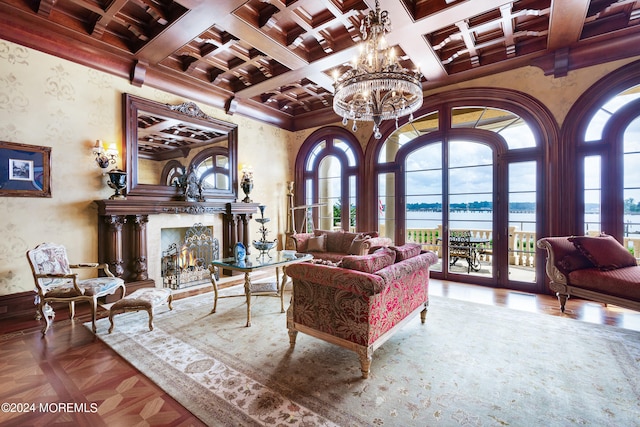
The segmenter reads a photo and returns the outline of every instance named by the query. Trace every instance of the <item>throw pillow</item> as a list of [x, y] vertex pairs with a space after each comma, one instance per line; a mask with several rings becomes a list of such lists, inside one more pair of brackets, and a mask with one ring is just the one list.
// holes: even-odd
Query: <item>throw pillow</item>
[[348, 251], [348, 254], [353, 255], [361, 255], [362, 253], [362, 248], [366, 240], [370, 238], [369, 234], [365, 236], [361, 234], [358, 234], [352, 241]]
[[593, 263], [586, 257], [580, 253], [566, 255], [560, 260], [558, 264], [567, 273], [580, 269], [590, 268], [594, 268]]
[[395, 252], [388, 248], [382, 248], [375, 253], [361, 256], [345, 256], [342, 261], [341, 267], [343, 268], [360, 271], [371, 274], [380, 270], [393, 264], [395, 260]]
[[354, 238], [355, 238], [362, 235], [362, 233], [356, 232], [344, 232], [343, 235], [341, 247], [339, 251], [340, 253], [345, 254], [349, 254], [349, 250]]
[[307, 252], [326, 252], [326, 234], [321, 234], [323, 235], [316, 236], [309, 238], [307, 246]]
[[332, 252], [340, 252], [344, 231], [340, 230], [335, 231], [314, 229], [314, 236], [325, 235], [325, 241], [326, 239], [325, 247], [325, 251]]
[[396, 258], [395, 262], [399, 262], [413, 257], [419, 255], [422, 249], [420, 244], [414, 243], [408, 243], [401, 246], [394, 246], [390, 247], [396, 252]]
[[604, 235], [596, 237], [586, 236], [570, 237], [569, 239], [579, 251], [592, 262], [594, 266], [602, 270], [611, 270], [619, 268], [637, 265], [635, 257], [612, 236]]

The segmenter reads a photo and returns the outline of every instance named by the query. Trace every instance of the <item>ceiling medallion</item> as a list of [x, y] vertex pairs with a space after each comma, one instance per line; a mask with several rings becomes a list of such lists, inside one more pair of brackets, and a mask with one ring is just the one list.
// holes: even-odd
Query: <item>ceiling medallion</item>
[[349, 120], [353, 121], [352, 131], [357, 131], [357, 121], [374, 121], [374, 138], [379, 139], [382, 135], [379, 129], [381, 121], [394, 119], [398, 128], [398, 118], [410, 115], [409, 121], [413, 120], [412, 113], [422, 106], [423, 96], [421, 83], [422, 73], [418, 70], [410, 71], [401, 66], [393, 49], [387, 45], [384, 35], [390, 31], [391, 23], [387, 11], [380, 12], [378, 0], [376, 0], [375, 11], [371, 11], [361, 22], [362, 41], [359, 55], [354, 60], [350, 69], [339, 77], [334, 73], [334, 95], [333, 110], [343, 118], [343, 125], [347, 124]]

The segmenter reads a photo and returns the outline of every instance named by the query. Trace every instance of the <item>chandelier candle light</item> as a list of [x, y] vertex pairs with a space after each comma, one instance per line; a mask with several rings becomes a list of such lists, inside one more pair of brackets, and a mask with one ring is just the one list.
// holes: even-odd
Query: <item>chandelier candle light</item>
[[410, 71], [401, 66], [393, 49], [388, 46], [384, 36], [390, 31], [391, 23], [387, 11], [380, 12], [379, 2], [376, 0], [375, 11], [371, 10], [361, 23], [362, 42], [359, 55], [354, 61], [350, 69], [338, 77], [338, 71], [334, 71], [334, 96], [333, 107], [335, 112], [343, 118], [343, 125], [347, 124], [349, 120], [353, 121], [352, 131], [357, 131], [357, 121], [374, 121], [374, 135], [377, 140], [382, 136], [379, 127], [383, 120], [395, 119], [397, 128], [399, 118], [410, 114], [409, 121], [413, 120], [412, 113], [422, 106], [423, 98], [421, 81], [422, 77], [420, 70]]

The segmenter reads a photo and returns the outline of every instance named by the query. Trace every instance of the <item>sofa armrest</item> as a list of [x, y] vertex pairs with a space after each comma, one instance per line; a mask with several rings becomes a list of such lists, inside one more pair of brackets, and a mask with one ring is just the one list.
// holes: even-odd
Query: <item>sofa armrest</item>
[[375, 274], [384, 278], [387, 283], [400, 280], [404, 277], [406, 277], [408, 272], [421, 272], [426, 275], [428, 281], [430, 266], [436, 264], [438, 261], [438, 257], [436, 253], [431, 251], [423, 251], [418, 255], [393, 264], [378, 271]]
[[307, 252], [307, 247], [309, 239], [315, 235], [312, 233], [297, 233], [290, 236], [290, 238], [293, 242], [294, 247], [297, 252], [303, 253]]
[[375, 250], [381, 247], [386, 247], [391, 246], [393, 242], [391, 238], [385, 237], [375, 237], [365, 240], [362, 246], [360, 255], [365, 255], [369, 253], [373, 250]]
[[357, 295], [370, 296], [379, 293], [386, 287], [386, 283], [384, 279], [377, 275], [354, 270], [320, 264], [303, 263], [288, 266], [286, 270], [287, 276], [291, 277], [295, 287], [296, 281], [301, 281], [311, 283], [315, 286], [326, 286], [349, 292]]

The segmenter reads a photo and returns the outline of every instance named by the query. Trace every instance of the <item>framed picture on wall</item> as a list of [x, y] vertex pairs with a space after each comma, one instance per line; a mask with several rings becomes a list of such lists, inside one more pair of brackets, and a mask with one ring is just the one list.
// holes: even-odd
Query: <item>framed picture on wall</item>
[[50, 172], [51, 148], [10, 142], [0, 141], [0, 196], [13, 197], [51, 197]]

